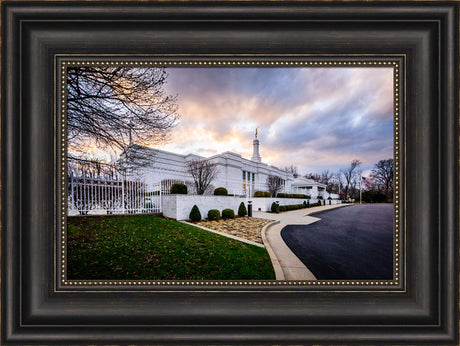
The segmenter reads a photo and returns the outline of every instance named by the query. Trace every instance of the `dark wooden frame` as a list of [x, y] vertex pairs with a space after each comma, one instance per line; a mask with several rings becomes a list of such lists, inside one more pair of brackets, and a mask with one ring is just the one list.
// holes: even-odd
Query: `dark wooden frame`
[[[459, 81], [458, 54], [459, 2], [453, 2], [240, 2], [2, 2], [2, 116], [1, 120], [2, 244], [2, 344], [284, 344], [458, 344], [458, 232], [459, 228], [458, 135]], [[61, 135], [57, 130], [56, 56], [76, 54], [99, 56], [106, 54], [127, 55], [153, 55], [171, 59], [229, 58], [300, 59], [306, 56], [401, 56], [405, 66], [405, 96], [401, 122], [402, 162], [400, 173], [401, 220], [406, 241], [404, 285], [397, 290], [371, 290], [366, 287], [344, 290], [326, 286], [312, 290], [295, 287], [171, 287], [150, 288], [127, 286], [106, 287], [90, 290], [66, 290], [55, 286], [55, 233], [62, 221], [60, 215], [61, 197], [59, 193], [62, 159], [59, 155]]]

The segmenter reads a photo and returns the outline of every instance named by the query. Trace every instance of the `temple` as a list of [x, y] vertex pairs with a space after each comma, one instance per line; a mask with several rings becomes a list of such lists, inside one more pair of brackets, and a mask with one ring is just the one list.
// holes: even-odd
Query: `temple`
[[205, 194], [212, 194], [216, 187], [225, 187], [229, 194], [240, 196], [252, 197], [256, 191], [268, 191], [267, 180], [269, 175], [279, 176], [283, 183], [280, 192], [310, 195], [313, 199], [319, 196], [325, 198], [329, 197], [325, 185], [303, 177], [295, 177], [292, 173], [285, 170], [263, 162], [259, 150], [260, 143], [258, 138], [256, 129], [253, 145], [253, 153], [251, 159], [243, 158], [240, 154], [228, 151], [209, 157], [205, 157], [192, 154], [184, 155], [156, 149], [144, 148], [144, 150], [151, 150], [152, 164], [141, 168], [141, 173], [153, 186], [161, 187], [162, 193], [169, 193], [170, 184], [180, 182], [186, 184], [189, 188], [189, 193], [193, 193], [193, 180], [187, 169], [187, 162], [191, 160], [207, 159], [216, 164], [218, 169], [217, 177]]

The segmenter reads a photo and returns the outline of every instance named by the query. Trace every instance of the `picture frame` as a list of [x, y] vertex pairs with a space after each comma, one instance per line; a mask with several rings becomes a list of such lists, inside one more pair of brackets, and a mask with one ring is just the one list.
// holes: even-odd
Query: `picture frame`
[[[459, 72], [458, 49], [459, 3], [455, 1], [421, 2], [272, 2], [255, 1], [127, 2], [37, 2], [3, 1], [2, 6], [2, 102], [1, 134], [2, 230], [2, 343], [7, 344], [390, 344], [457, 344], [459, 323], [458, 307], [459, 204], [458, 159]], [[100, 284], [62, 285], [58, 278], [66, 274], [61, 272], [58, 237], [65, 224], [62, 213], [65, 197], [62, 193], [62, 178], [65, 173], [65, 159], [59, 153], [66, 134], [59, 125], [61, 120], [59, 60], [68, 57], [90, 61], [97, 59], [134, 61], [147, 58], [168, 61], [253, 61], [267, 60], [281, 65], [314, 57], [319, 61], [339, 57], [352, 63], [360, 59], [398, 59], [403, 72], [401, 109], [394, 110], [399, 117], [400, 128], [395, 140], [400, 142], [399, 179], [394, 187], [401, 207], [394, 216], [401, 229], [402, 258], [401, 279], [395, 287], [323, 284], [308, 288], [298, 283], [250, 285], [234, 282], [226, 284], [169, 282], [141, 285], [135, 281], [112, 285]]]

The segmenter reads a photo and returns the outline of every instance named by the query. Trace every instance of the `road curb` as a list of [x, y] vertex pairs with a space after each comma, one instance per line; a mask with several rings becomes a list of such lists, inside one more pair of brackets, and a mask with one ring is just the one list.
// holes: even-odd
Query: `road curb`
[[261, 233], [262, 239], [266, 249], [268, 253], [274, 269], [275, 275], [275, 279], [284, 281], [285, 280], [285, 276], [281, 266], [277, 257], [275, 253], [270, 244], [266, 235], [266, 231], [272, 226], [280, 223], [280, 221], [274, 221], [262, 227]]

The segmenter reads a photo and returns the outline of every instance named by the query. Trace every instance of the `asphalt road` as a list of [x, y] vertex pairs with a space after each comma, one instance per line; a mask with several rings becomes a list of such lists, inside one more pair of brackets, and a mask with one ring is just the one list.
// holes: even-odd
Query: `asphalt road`
[[335, 279], [340, 280], [344, 279], [357, 280], [391, 280], [393, 276], [393, 204], [367, 204], [365, 205], [356, 205], [339, 208], [311, 215], [322, 219], [312, 224], [306, 225], [287, 225], [281, 232], [282, 238], [289, 247], [319, 280]]

